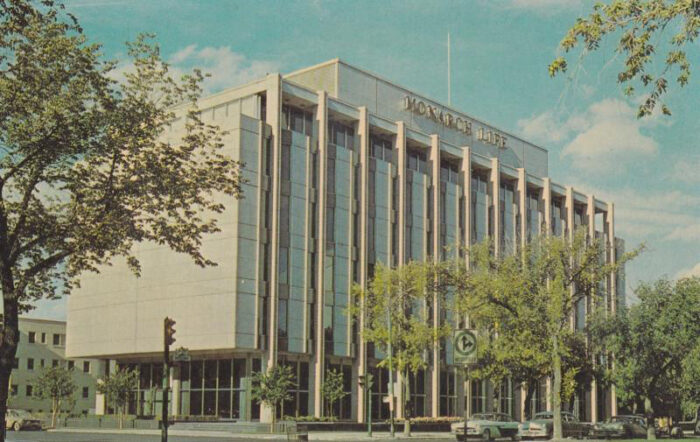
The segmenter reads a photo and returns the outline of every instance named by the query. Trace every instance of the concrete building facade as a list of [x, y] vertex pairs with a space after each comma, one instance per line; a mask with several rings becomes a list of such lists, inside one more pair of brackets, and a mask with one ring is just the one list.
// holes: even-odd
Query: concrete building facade
[[66, 322], [59, 321], [19, 317], [19, 343], [10, 380], [10, 394], [8, 400], [8, 408], [16, 408], [38, 413], [51, 413], [51, 401], [37, 398], [35, 387], [36, 380], [45, 368], [60, 366], [73, 370], [72, 378], [77, 387], [73, 401], [64, 401], [60, 410], [76, 415], [94, 414], [96, 401], [96, 380], [104, 371], [104, 362], [93, 359], [65, 359], [66, 336]]
[[[396, 267], [411, 260], [444, 259], [452, 246], [466, 246], [493, 237], [499, 253], [507, 253], [539, 232], [571, 236], [575, 227], [585, 226], [591, 234], [605, 239], [605, 260], [614, 261], [624, 246], [614, 235], [613, 205], [549, 180], [547, 151], [456, 110], [336, 59], [283, 76], [276, 74], [201, 100], [202, 117], [228, 131], [224, 146], [229, 155], [244, 162], [244, 199], [221, 198], [227, 209], [219, 218], [222, 231], [204, 238], [203, 253], [219, 265], [201, 270], [188, 259], [154, 243], [138, 245], [143, 275], [136, 279], [122, 262], [84, 279], [81, 288], [69, 298], [68, 356], [111, 359], [141, 369], [142, 377], [131, 412], [142, 413], [147, 392], [160, 382], [163, 317], [175, 318], [177, 345], [189, 348], [193, 361], [176, 366], [169, 375], [173, 390], [172, 415], [209, 415], [245, 420], [261, 419], [261, 409], [250, 401], [250, 374], [279, 363], [292, 366], [296, 379], [292, 400], [284, 403], [283, 415], [321, 415], [324, 410], [320, 387], [327, 368], [344, 372], [347, 395], [336, 407], [336, 417], [364, 421], [366, 401], [357, 376], [374, 373], [372, 412], [375, 419], [387, 418], [387, 371], [376, 367], [382, 353], [361, 340], [362, 319], [354, 322], [347, 313], [353, 283], [366, 286], [378, 262]], [[452, 363], [451, 342], [442, 342], [428, 356], [429, 368], [409, 380], [415, 415], [444, 416], [496, 409], [523, 419], [525, 394], [520, 384], [465, 383]], [[591, 383], [578, 391], [573, 409], [582, 419], [595, 421], [616, 412], [615, 394]], [[624, 286], [614, 274], [600, 288], [600, 296], [612, 310], [624, 300]], [[544, 379], [533, 397], [533, 410], [547, 409], [548, 383]], [[433, 322], [452, 320], [441, 305], [433, 305]], [[583, 328], [588, 302], [578, 306], [574, 326]], [[181, 117], [164, 136], [173, 142], [183, 130]]]

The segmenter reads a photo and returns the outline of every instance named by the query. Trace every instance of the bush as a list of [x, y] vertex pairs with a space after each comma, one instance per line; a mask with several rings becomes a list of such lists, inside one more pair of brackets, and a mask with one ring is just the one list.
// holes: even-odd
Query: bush
[[325, 416], [320, 417], [310, 416], [284, 416], [282, 420], [286, 420], [300, 422], [337, 422], [337, 417]]
[[[427, 417], [415, 417], [411, 418], [411, 423], [451, 423], [463, 421], [463, 417], [451, 416], [431, 417]], [[403, 419], [396, 419], [395, 422], [403, 422]]]

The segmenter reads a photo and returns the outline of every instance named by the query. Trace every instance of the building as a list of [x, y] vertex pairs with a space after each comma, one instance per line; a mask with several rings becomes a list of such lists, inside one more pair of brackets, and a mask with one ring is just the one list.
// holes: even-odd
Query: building
[[[68, 356], [110, 359], [141, 368], [141, 385], [130, 411], [140, 412], [145, 392], [160, 383], [163, 317], [175, 318], [177, 344], [189, 349], [194, 359], [172, 370], [173, 415], [214, 415], [245, 420], [260, 418], [261, 409], [250, 402], [248, 376], [277, 362], [291, 365], [297, 378], [292, 400], [284, 404], [284, 415], [322, 415], [320, 387], [326, 368], [335, 368], [345, 373], [347, 397], [337, 406], [336, 416], [364, 421], [365, 396], [358, 386], [358, 375], [374, 372], [373, 411], [375, 419], [387, 417], [387, 372], [376, 368], [378, 352], [361, 341], [359, 324], [351, 321], [346, 310], [352, 283], [366, 284], [377, 262], [393, 265], [445, 255], [445, 245], [468, 245], [492, 236], [503, 254], [543, 229], [555, 235], [572, 235], [572, 226], [586, 226], [591, 235], [603, 236], [608, 246], [605, 259], [614, 260], [622, 245], [614, 236], [613, 205], [549, 180], [547, 151], [456, 110], [336, 59], [286, 75], [269, 75], [255, 82], [202, 99], [203, 117], [229, 131], [225, 145], [232, 156], [245, 162], [244, 200], [222, 199], [227, 209], [220, 219], [222, 231], [205, 239], [204, 253], [220, 265], [202, 270], [185, 257], [153, 244], [139, 245], [143, 276], [137, 280], [122, 262], [84, 279], [81, 288], [69, 298]], [[430, 368], [410, 380], [416, 415], [462, 415], [465, 404], [474, 412], [495, 407], [522, 418], [525, 396], [519, 385], [474, 382], [466, 387], [452, 364], [452, 348], [448, 341], [429, 354]], [[616, 412], [615, 393], [591, 384], [578, 392], [574, 409], [583, 419], [596, 421]], [[624, 297], [622, 284], [612, 275], [601, 290], [611, 309]], [[543, 381], [532, 398], [535, 411], [546, 408], [548, 383]], [[179, 118], [164, 137], [175, 140], [183, 127]], [[582, 327], [586, 305], [580, 304], [575, 326]], [[443, 309], [433, 306], [434, 321], [441, 321]]]
[[35, 397], [34, 383], [45, 368], [60, 366], [73, 370], [73, 379], [77, 387], [74, 397], [74, 403], [67, 401], [61, 406], [61, 410], [73, 414], [94, 414], [96, 395], [96, 381], [102, 363], [98, 360], [86, 359], [65, 360], [66, 334], [66, 322], [49, 320], [19, 317], [19, 342], [14, 365], [10, 380], [10, 395], [8, 401], [9, 408], [16, 408], [38, 413], [51, 413], [51, 401]]

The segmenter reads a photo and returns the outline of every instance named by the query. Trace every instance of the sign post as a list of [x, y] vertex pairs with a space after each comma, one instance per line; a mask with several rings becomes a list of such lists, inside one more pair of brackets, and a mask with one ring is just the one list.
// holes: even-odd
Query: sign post
[[[469, 329], [458, 329], [453, 332], [454, 364], [462, 364], [465, 370], [465, 378], [468, 383], [469, 377], [469, 366], [477, 362], [477, 343], [475, 330]], [[464, 431], [463, 436], [465, 442], [467, 441], [468, 408], [468, 404], [465, 400], [464, 409]]]

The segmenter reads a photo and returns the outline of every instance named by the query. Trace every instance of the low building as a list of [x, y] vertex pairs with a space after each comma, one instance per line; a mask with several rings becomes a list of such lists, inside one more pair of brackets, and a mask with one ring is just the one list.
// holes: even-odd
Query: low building
[[19, 342], [14, 365], [10, 379], [10, 394], [8, 400], [9, 408], [23, 409], [35, 413], [51, 413], [51, 401], [36, 398], [35, 382], [45, 368], [60, 366], [73, 370], [73, 379], [77, 387], [74, 397], [74, 401], [66, 401], [62, 404], [61, 409], [71, 414], [93, 414], [95, 410], [96, 390], [96, 383], [97, 377], [104, 373], [104, 363], [94, 359], [75, 359], [67, 360], [65, 356], [66, 334], [66, 323], [60, 321], [19, 317]]

